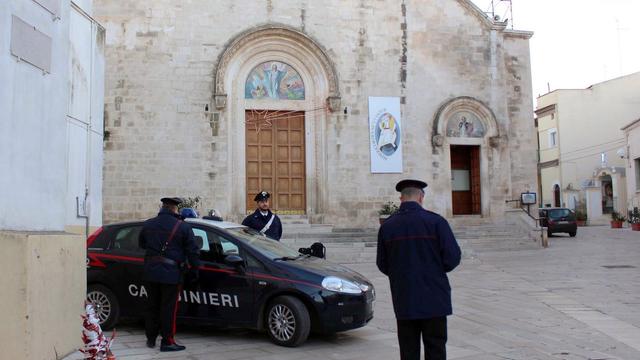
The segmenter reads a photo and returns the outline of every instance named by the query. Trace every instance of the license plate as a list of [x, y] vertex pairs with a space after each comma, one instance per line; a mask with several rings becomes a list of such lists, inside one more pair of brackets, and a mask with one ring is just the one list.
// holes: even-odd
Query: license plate
[[568, 221], [559, 221], [556, 223], [561, 224], [568, 224]]

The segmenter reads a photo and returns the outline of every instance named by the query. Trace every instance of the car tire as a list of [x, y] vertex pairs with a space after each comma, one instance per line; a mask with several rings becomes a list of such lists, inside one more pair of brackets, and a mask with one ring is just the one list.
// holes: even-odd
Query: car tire
[[87, 292], [87, 301], [94, 304], [96, 315], [99, 319], [101, 328], [107, 330], [112, 328], [116, 323], [119, 317], [119, 303], [114, 293], [109, 288], [98, 284], [88, 285]]
[[553, 234], [554, 233], [548, 230], [547, 232], [547, 236], [550, 237], [552, 237]]
[[576, 231], [572, 231], [574, 232], [569, 232], [569, 236], [571, 237], [575, 237], [577, 233]]
[[297, 298], [290, 296], [279, 296], [270, 302], [265, 314], [265, 327], [272, 341], [277, 345], [289, 347], [296, 347], [305, 342], [309, 335], [311, 326], [309, 313], [305, 305]]

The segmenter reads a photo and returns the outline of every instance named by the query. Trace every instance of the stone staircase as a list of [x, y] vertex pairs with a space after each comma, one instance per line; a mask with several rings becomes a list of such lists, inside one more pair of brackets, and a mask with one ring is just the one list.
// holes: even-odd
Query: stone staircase
[[[289, 215], [280, 217], [283, 224], [283, 235], [281, 242], [293, 248], [308, 247], [315, 242], [322, 242], [327, 247], [327, 259], [332, 262], [344, 264], [363, 263], [375, 263], [377, 247], [377, 229], [335, 228], [331, 225], [321, 224], [310, 224], [307, 217], [303, 215]], [[472, 258], [484, 252], [528, 250], [541, 249], [540, 243], [532, 241], [524, 231], [515, 226], [489, 223], [485, 220], [479, 218], [467, 219], [456, 218], [451, 221], [452, 228], [462, 250], [464, 258]]]
[[305, 216], [300, 215], [292, 216], [288, 215], [280, 217], [283, 225], [283, 236], [281, 241], [293, 248], [308, 247], [315, 242], [320, 242], [324, 244], [327, 249], [327, 259], [332, 262], [344, 264], [357, 263], [375, 262], [377, 241], [377, 229], [335, 229], [332, 225], [318, 224], [310, 224], [308, 220]]

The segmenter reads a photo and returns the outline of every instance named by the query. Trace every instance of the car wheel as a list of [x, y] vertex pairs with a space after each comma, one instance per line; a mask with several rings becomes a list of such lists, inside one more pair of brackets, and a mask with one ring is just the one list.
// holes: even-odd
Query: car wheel
[[570, 237], [575, 237], [577, 232], [575, 231], [571, 232], [569, 232]]
[[297, 298], [290, 296], [281, 296], [274, 299], [267, 308], [265, 318], [267, 331], [272, 341], [276, 344], [281, 346], [294, 347], [298, 346], [306, 341], [310, 331], [310, 319], [308, 311], [304, 304]]
[[89, 285], [87, 289], [87, 301], [93, 304], [95, 308], [96, 314], [100, 322], [100, 326], [104, 329], [109, 329], [113, 327], [117, 321], [119, 316], [119, 305], [115, 294], [108, 288], [102, 285], [94, 284], [96, 285]]

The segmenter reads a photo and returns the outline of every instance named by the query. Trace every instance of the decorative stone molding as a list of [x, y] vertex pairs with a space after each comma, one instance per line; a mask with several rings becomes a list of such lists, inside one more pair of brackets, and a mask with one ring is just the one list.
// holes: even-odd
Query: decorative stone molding
[[225, 108], [226, 107], [227, 99], [227, 95], [225, 94], [215, 94], [214, 97], [214, 102], [216, 109], [221, 110]]
[[439, 134], [437, 134], [432, 137], [432, 145], [435, 147], [442, 147], [444, 144], [445, 139], [443, 135]]
[[501, 137], [500, 129], [493, 111], [485, 104], [481, 101], [471, 97], [464, 96], [451, 99], [444, 103], [436, 113], [434, 119], [432, 133], [437, 135], [446, 134], [446, 130], [447, 122], [451, 116], [460, 111], [466, 111], [475, 114], [482, 122], [485, 127], [485, 136], [490, 138], [493, 137]]
[[[327, 77], [329, 99], [334, 98], [340, 99], [339, 85], [337, 73], [335, 67], [324, 49], [317, 42], [307, 35], [297, 29], [281, 24], [270, 24], [256, 27], [239, 34], [229, 42], [219, 57], [215, 70], [214, 87], [214, 99], [216, 99], [216, 106], [218, 106], [217, 98], [220, 96], [226, 96], [226, 89], [225, 84], [226, 78], [229, 68], [237, 54], [241, 52], [245, 49], [255, 44], [272, 42], [288, 43], [301, 48], [307, 52], [317, 60], [321, 65]], [[226, 106], [226, 101], [224, 105], [221, 101], [220, 105]], [[339, 107], [331, 109], [337, 110]]]
[[341, 97], [337, 96], [329, 96], [327, 99], [327, 105], [330, 111], [333, 112], [339, 111], [341, 107]]

